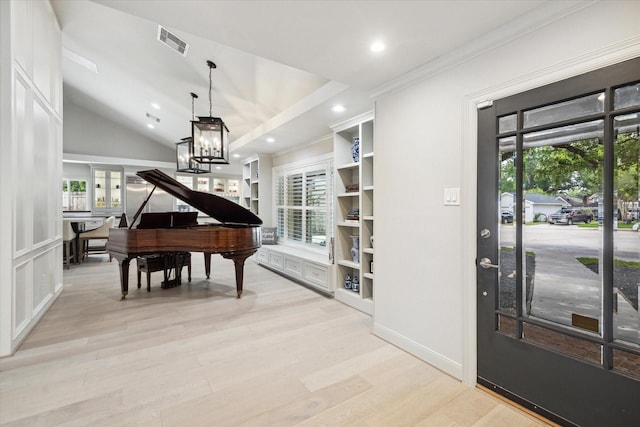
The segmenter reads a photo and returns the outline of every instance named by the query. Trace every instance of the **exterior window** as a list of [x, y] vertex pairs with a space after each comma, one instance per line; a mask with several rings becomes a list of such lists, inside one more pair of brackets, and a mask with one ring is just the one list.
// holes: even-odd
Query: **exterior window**
[[62, 205], [64, 211], [89, 211], [87, 195], [87, 182], [84, 180], [74, 180], [65, 178], [63, 181], [63, 201]]
[[331, 225], [330, 220], [331, 196], [330, 192], [331, 162], [327, 160], [307, 166], [296, 168], [276, 168], [274, 176], [275, 211], [276, 223], [280, 239], [286, 242], [306, 245], [317, 248], [326, 247], [330, 236]]

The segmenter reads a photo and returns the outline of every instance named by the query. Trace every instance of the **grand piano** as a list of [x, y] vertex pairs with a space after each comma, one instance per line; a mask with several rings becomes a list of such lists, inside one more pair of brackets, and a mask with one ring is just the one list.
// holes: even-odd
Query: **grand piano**
[[[227, 199], [211, 194], [192, 190], [157, 169], [136, 172], [136, 174], [155, 186], [128, 226], [125, 220], [120, 223], [119, 228], [110, 229], [107, 245], [107, 252], [119, 262], [122, 299], [126, 298], [128, 291], [129, 267], [130, 261], [138, 256], [159, 253], [192, 252], [204, 252], [206, 277], [210, 278], [210, 266], [211, 254], [215, 253], [234, 261], [237, 297], [241, 297], [243, 290], [243, 272], [245, 260], [261, 247], [261, 219], [250, 211]], [[218, 221], [213, 224], [197, 224], [197, 212], [142, 213], [137, 228], [132, 228], [156, 187], [158, 187]]]

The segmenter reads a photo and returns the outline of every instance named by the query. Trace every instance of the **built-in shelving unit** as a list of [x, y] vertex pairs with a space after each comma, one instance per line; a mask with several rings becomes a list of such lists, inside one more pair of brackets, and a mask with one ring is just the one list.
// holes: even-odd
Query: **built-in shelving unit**
[[[188, 188], [203, 192], [210, 193], [226, 198], [236, 203], [240, 204], [241, 199], [240, 184], [241, 179], [237, 176], [233, 177], [222, 177], [209, 174], [205, 175], [195, 175], [191, 174], [177, 173], [176, 179]], [[178, 209], [186, 210], [190, 209], [184, 201], [177, 200], [176, 204]]]
[[247, 160], [243, 165], [243, 177], [242, 181], [243, 191], [242, 205], [261, 218], [264, 226], [268, 227], [272, 225], [272, 210], [271, 206], [272, 180], [272, 160], [270, 155], [260, 154]]
[[[335, 175], [335, 244], [336, 282], [335, 298], [357, 309], [369, 314], [373, 312], [374, 281], [373, 265], [374, 253], [372, 236], [374, 235], [374, 180], [374, 116], [372, 111], [334, 126], [334, 153]], [[345, 280], [347, 276], [358, 281], [358, 290], [345, 288]], [[359, 150], [355, 153], [353, 149], [355, 139], [359, 140]]]

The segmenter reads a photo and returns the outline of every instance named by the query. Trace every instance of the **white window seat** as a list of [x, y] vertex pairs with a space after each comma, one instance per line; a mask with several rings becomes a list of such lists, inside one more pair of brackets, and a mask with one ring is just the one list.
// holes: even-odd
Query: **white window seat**
[[328, 256], [312, 251], [286, 245], [277, 244], [279, 245], [263, 245], [252, 258], [261, 265], [320, 291], [333, 294], [334, 288], [334, 266], [328, 258]]

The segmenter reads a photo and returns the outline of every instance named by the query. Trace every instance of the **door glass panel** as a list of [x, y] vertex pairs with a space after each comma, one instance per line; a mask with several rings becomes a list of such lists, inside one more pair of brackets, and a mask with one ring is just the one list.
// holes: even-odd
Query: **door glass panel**
[[523, 117], [524, 129], [542, 125], [554, 123], [561, 121], [573, 119], [593, 114], [602, 113], [604, 110], [604, 92], [594, 94], [563, 102], [530, 110], [524, 112]]
[[[614, 144], [614, 204], [615, 208], [613, 245], [614, 253], [613, 281], [614, 315], [614, 339], [640, 344], [638, 301], [640, 290], [640, 237], [637, 232], [633, 233], [633, 227], [638, 228], [640, 211], [640, 143], [638, 137], [638, 128], [640, 121], [638, 114], [630, 114], [614, 118], [614, 133], [616, 137]], [[636, 369], [640, 371], [640, 366], [636, 364]]]
[[207, 177], [198, 177], [197, 180], [197, 191], [204, 192], [209, 192], [209, 178]]
[[640, 380], [640, 355], [634, 354], [630, 352], [621, 350], [613, 349], [613, 357], [614, 369], [632, 377], [636, 379]]
[[106, 207], [106, 198], [105, 200], [106, 192], [106, 171], [102, 170], [95, 171], [94, 180], [95, 184], [94, 199], [95, 207], [100, 208]]
[[498, 120], [498, 133], [501, 134], [508, 132], [512, 132], [516, 130], [517, 122], [517, 114], [512, 114], [507, 116], [501, 117]]
[[614, 108], [617, 110], [623, 108], [636, 106], [640, 106], [640, 82], [632, 85], [626, 86], [619, 88], [614, 91]]
[[[597, 334], [602, 333], [602, 281], [598, 267], [601, 263], [602, 249], [602, 234], [594, 218], [599, 207], [597, 194], [601, 194], [603, 183], [603, 145], [603, 120], [598, 120], [524, 135], [523, 170], [524, 213], [522, 239], [524, 271], [526, 279], [522, 293], [524, 310], [523, 315], [564, 327]], [[556, 337], [562, 342], [563, 334], [551, 334], [551, 338]], [[562, 349], [564, 344], [557, 342], [557, 348]]]
[[118, 208], [122, 206], [121, 199], [121, 172], [111, 171], [110, 176], [110, 188], [111, 208]]
[[[498, 220], [499, 224], [498, 249], [499, 253], [498, 302], [498, 308], [511, 314], [516, 315], [516, 280], [515, 276], [516, 264], [516, 240], [515, 225], [516, 217], [515, 213], [516, 169], [515, 162], [516, 158], [515, 145], [515, 137], [499, 138], [499, 163], [500, 167], [499, 184], [499, 216]], [[499, 322], [499, 329], [507, 334], [505, 328], [507, 323]]]
[[498, 331], [501, 333], [509, 336], [515, 338], [517, 333], [517, 323], [515, 319], [504, 315], [498, 315]]
[[602, 346], [599, 344], [568, 336], [562, 333], [556, 332], [548, 329], [525, 323], [523, 326], [523, 339], [534, 342], [538, 345], [585, 360], [598, 364], [600, 364]]

